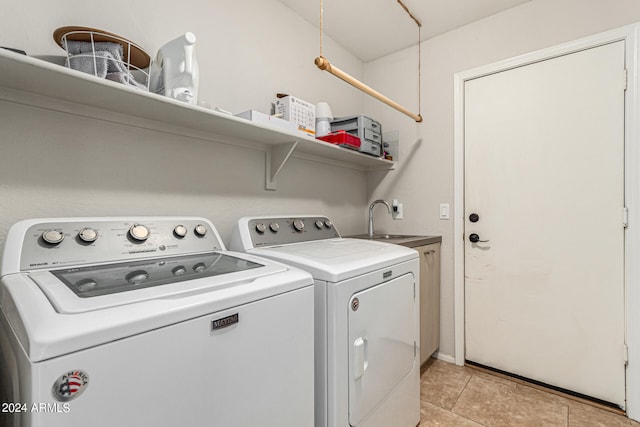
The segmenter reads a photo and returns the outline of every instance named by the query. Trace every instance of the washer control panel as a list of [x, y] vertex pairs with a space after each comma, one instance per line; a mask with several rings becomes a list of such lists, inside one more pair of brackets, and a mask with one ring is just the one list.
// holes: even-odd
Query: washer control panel
[[203, 218], [173, 218], [147, 217], [127, 219], [52, 219], [30, 225], [24, 232], [20, 260], [20, 270], [46, 269], [66, 266], [121, 261], [162, 256], [183, 255], [225, 249], [211, 223]]
[[334, 238], [339, 238], [340, 235], [329, 218], [325, 217], [309, 216], [303, 216], [299, 217], [278, 217], [250, 218], [247, 223], [247, 230], [240, 231], [249, 233], [253, 247], [269, 246], [303, 242]]

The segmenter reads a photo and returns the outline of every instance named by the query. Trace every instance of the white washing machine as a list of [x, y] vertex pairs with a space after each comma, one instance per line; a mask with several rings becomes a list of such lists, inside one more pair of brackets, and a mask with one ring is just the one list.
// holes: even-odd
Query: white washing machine
[[233, 231], [231, 248], [274, 260], [306, 270], [312, 274], [315, 284], [316, 406], [315, 427], [415, 427], [420, 420], [419, 351], [419, 260], [417, 252], [411, 249], [386, 243], [365, 240], [342, 238], [330, 220], [321, 216], [307, 216], [285, 217], [241, 217]]
[[82, 218], [29, 220], [15, 224], [8, 233], [0, 270], [0, 347], [0, 396], [2, 425], [30, 427], [87, 426], [107, 427], [120, 426], [313, 426], [314, 405], [313, 280], [309, 273], [269, 260], [227, 251], [213, 225], [205, 218], [165, 217], [137, 218]]

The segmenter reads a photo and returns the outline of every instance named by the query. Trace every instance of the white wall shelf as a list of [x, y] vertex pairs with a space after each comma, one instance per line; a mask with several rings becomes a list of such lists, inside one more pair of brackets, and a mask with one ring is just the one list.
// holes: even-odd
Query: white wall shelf
[[156, 129], [186, 136], [192, 136], [233, 145], [263, 147], [267, 154], [266, 189], [276, 189], [275, 178], [292, 155], [302, 154], [303, 157], [362, 170], [390, 170], [394, 168], [394, 162], [335, 146], [297, 132], [271, 127], [201, 107], [194, 106], [159, 95], [142, 91], [39, 59], [0, 49], [0, 99], [86, 116], [104, 119], [106, 113], [110, 121]]

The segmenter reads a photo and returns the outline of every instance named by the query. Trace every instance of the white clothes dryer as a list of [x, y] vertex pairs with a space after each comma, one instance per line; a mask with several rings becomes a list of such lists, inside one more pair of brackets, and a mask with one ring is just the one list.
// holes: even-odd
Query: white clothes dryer
[[32, 219], [15, 224], [9, 231], [0, 268], [0, 402], [8, 403], [1, 418], [3, 426], [40, 427], [83, 426], [107, 427], [120, 426], [313, 426], [314, 403], [313, 280], [308, 272], [255, 256], [227, 251], [212, 223], [203, 218], [167, 217], [117, 218]]
[[420, 420], [419, 351], [419, 261], [417, 252], [408, 248], [386, 243], [357, 239], [341, 238], [333, 223], [326, 216], [295, 216], [242, 217], [237, 223], [232, 235], [231, 249], [275, 260], [306, 270], [315, 278], [315, 341], [316, 427], [415, 427]]

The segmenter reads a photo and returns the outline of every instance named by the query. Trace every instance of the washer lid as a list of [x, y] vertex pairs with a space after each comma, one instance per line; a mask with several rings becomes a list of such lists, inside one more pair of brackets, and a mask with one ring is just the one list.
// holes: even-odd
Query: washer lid
[[[254, 268], [204, 277], [134, 290], [84, 298], [79, 297], [65, 284], [50, 272], [41, 270], [27, 273], [7, 274], [0, 279], [0, 311], [31, 362], [37, 362], [161, 328], [250, 303], [256, 303], [294, 291], [312, 292], [313, 279], [307, 272], [246, 254], [238, 254], [226, 251], [221, 254], [236, 258], [238, 265], [247, 260], [262, 266]], [[311, 299], [308, 310], [314, 310]], [[206, 328], [202, 333], [209, 336]]]
[[139, 302], [144, 300], [165, 298], [188, 293], [214, 291], [243, 282], [251, 281], [258, 277], [283, 271], [287, 268], [269, 263], [269, 265], [217, 252], [211, 253], [152, 259], [37, 272], [31, 272], [30, 276], [45, 294], [58, 313], [79, 313]]
[[337, 282], [418, 257], [418, 253], [412, 249], [397, 245], [382, 242], [345, 238], [330, 239], [253, 249], [247, 252], [260, 256], [277, 260], [310, 272], [315, 279]]

